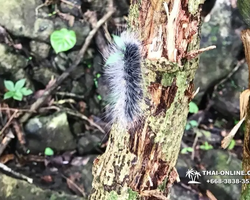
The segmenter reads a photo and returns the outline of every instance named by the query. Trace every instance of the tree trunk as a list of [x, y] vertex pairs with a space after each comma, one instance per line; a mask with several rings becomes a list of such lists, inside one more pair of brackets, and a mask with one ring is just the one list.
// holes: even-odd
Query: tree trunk
[[139, 33], [143, 41], [143, 53], [144, 61], [142, 69], [144, 84], [144, 114], [143, 119], [138, 127], [132, 132], [128, 132], [121, 130], [114, 124], [110, 134], [108, 145], [105, 153], [97, 158], [94, 163], [93, 170], [94, 179], [92, 185], [93, 189], [89, 199], [95, 200], [152, 199], [167, 199], [169, 194], [169, 190], [176, 179], [178, 179], [178, 174], [174, 167], [178, 157], [181, 141], [186, 123], [188, 111], [188, 105], [192, 98], [193, 88], [193, 79], [199, 62], [198, 53], [199, 48], [200, 6], [201, 0], [131, 0], [130, 12], [128, 22], [130, 28]]
[[[246, 117], [245, 122], [244, 145], [243, 146], [243, 155], [242, 164], [243, 170], [246, 174], [242, 183], [242, 189], [241, 200], [246, 200], [250, 199], [250, 185], [249, 187], [250, 174], [246, 173], [250, 171], [250, 154], [249, 150], [250, 136], [250, 105], [249, 101], [250, 97], [250, 29], [242, 30], [241, 37], [244, 45], [245, 55], [248, 66], [249, 74], [249, 78], [248, 89], [243, 92], [242, 92], [241, 96], [244, 95], [243, 98], [247, 98], [245, 107], [247, 108], [241, 108], [241, 115], [244, 117]], [[246, 110], [242, 112], [242, 109]], [[242, 114], [243, 112], [246, 114]]]
[[240, 98], [240, 110], [241, 120], [245, 120], [245, 131], [244, 136], [243, 155], [242, 164], [243, 170], [246, 174], [245, 173], [244, 178], [242, 181], [242, 187], [241, 200], [246, 200], [250, 199], [250, 183], [249, 185], [250, 174], [246, 173], [250, 171], [250, 153], [249, 149], [250, 145], [250, 102], [249, 104], [250, 98], [250, 28], [250, 4], [249, 0], [238, 0], [237, 2], [237, 6], [244, 22], [245, 22], [248, 28], [248, 29], [242, 31], [241, 36], [241, 37], [244, 47], [246, 61], [248, 65], [249, 78], [248, 83], [248, 89], [247, 89], [241, 93]]

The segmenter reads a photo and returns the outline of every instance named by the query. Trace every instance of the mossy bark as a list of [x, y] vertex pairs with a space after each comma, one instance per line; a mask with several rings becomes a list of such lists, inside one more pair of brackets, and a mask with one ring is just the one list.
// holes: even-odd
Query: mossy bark
[[94, 163], [93, 170], [94, 179], [92, 185], [93, 189], [89, 199], [96, 200], [123, 200], [127, 199], [131, 200], [142, 199], [166, 199], [173, 183], [179, 177], [174, 167], [176, 163], [185, 126], [188, 112], [188, 105], [192, 98], [194, 74], [197, 68], [199, 60], [195, 52], [199, 49], [199, 28], [201, 23], [199, 10], [201, 1], [191, 0], [132, 0], [130, 10], [128, 21], [130, 28], [139, 33], [143, 42], [143, 54], [144, 60], [142, 69], [143, 73], [144, 87], [144, 102], [142, 106], [144, 113], [143, 118], [138, 126], [134, 129], [127, 132], [116, 125], [112, 128], [107, 148], [104, 154], [97, 158]]
[[242, 185], [242, 189], [241, 200], [249, 200], [250, 198], [250, 186], [249, 182], [250, 178], [250, 174], [248, 173], [250, 170], [250, 104], [249, 102], [250, 98], [249, 93], [250, 95], [250, 28], [249, 30], [250, 24], [250, 4], [249, 0], [238, 0], [237, 3], [238, 8], [240, 13], [241, 13], [243, 19], [247, 25], [248, 29], [242, 31], [241, 36], [241, 37], [244, 47], [246, 61], [248, 65], [249, 74], [248, 85], [248, 89], [244, 91], [241, 95], [245, 95], [246, 93], [246, 96], [240, 97], [242, 102], [243, 99], [247, 99], [243, 108], [241, 106], [240, 110], [241, 118], [245, 117], [245, 127], [244, 140], [243, 153], [243, 157], [242, 161], [243, 171], [247, 174], [244, 176], [244, 180]]
[[[243, 171], [247, 173], [248, 172], [250, 171], [250, 153], [249, 149], [250, 145], [250, 105], [248, 100], [248, 103], [246, 111], [245, 130], [244, 137], [243, 156], [242, 163]], [[249, 75], [248, 92], [250, 88], [250, 29], [245, 29], [247, 30], [243, 30], [242, 33], [241, 37], [244, 45], [245, 55], [249, 70]], [[242, 194], [241, 198], [242, 200], [246, 200], [250, 199], [250, 190], [249, 183], [245, 183], [245, 181], [242, 185]], [[249, 181], [250, 179], [250, 174], [246, 174], [244, 177], [244, 180]], [[250, 93], [249, 91], [248, 94]]]

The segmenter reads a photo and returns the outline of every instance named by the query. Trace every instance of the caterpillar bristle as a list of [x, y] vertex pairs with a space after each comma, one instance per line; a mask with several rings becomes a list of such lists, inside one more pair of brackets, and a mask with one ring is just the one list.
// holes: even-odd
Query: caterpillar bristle
[[113, 36], [114, 41], [108, 47], [104, 56], [105, 61], [104, 72], [104, 76], [108, 84], [109, 90], [108, 106], [106, 110], [106, 119], [108, 119], [110, 124], [116, 123], [120, 126], [124, 128], [129, 129], [135, 127], [139, 121], [142, 113], [140, 104], [143, 97], [142, 85], [141, 63], [142, 59], [141, 54], [141, 43], [135, 33], [124, 31], [118, 36]]

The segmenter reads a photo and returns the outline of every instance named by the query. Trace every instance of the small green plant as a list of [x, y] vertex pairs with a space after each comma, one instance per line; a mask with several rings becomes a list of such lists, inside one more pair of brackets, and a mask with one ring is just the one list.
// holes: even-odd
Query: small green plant
[[235, 146], [236, 143], [235, 140], [232, 139], [228, 147], [228, 150], [232, 150]]
[[189, 152], [193, 152], [193, 148], [191, 147], [186, 147], [181, 150], [181, 154], [187, 154]]
[[199, 110], [198, 106], [196, 105], [197, 104], [191, 101], [189, 104], [189, 112], [192, 113], [197, 113]]
[[32, 90], [28, 89], [25, 87], [24, 87], [26, 80], [27, 79], [21, 79], [14, 84], [13, 82], [9, 80], [5, 80], [4, 82], [5, 88], [9, 91], [4, 94], [4, 99], [7, 99], [12, 98], [19, 101], [22, 101], [23, 97], [23, 96], [27, 96], [33, 93]]
[[184, 129], [189, 130], [192, 128], [197, 127], [198, 127], [198, 122], [196, 120], [192, 120], [190, 121], [186, 124], [186, 128]]
[[48, 156], [53, 156], [54, 154], [54, 152], [51, 148], [47, 147], [46, 148], [44, 152], [45, 155]]
[[49, 18], [50, 17], [56, 14], [56, 11], [53, 12], [48, 14]]
[[101, 95], [99, 95], [97, 96], [98, 100], [102, 100], [102, 99]]
[[96, 78], [94, 78], [94, 83], [96, 87], [97, 89], [98, 87], [98, 82], [97, 78], [98, 80], [101, 76], [102, 75], [98, 73], [96, 76]]
[[96, 88], [98, 88], [98, 83], [97, 78], [94, 78], [94, 83]]
[[209, 142], [206, 142], [202, 145], [200, 145], [200, 149], [204, 150], [208, 150], [213, 149], [213, 146], [209, 144], [207, 143]]
[[56, 53], [57, 53], [69, 50], [69, 49], [73, 48], [76, 43], [76, 35], [74, 31], [72, 30], [68, 30], [64, 28], [60, 29], [62, 30], [57, 30], [53, 32], [50, 36], [50, 41], [52, 46]]

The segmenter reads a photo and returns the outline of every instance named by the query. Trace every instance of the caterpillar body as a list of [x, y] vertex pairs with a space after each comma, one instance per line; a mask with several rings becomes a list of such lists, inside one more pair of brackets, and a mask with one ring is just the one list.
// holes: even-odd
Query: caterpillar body
[[104, 72], [104, 76], [108, 84], [109, 89], [108, 108], [106, 112], [106, 116], [110, 124], [116, 123], [120, 126], [127, 129], [133, 128], [140, 118], [142, 111], [140, 105], [143, 97], [142, 84], [142, 78], [141, 65], [142, 59], [141, 52], [142, 46], [136, 34], [128, 31], [123, 31], [120, 36], [113, 35], [113, 42], [109, 45], [107, 50], [104, 56], [105, 61]]

